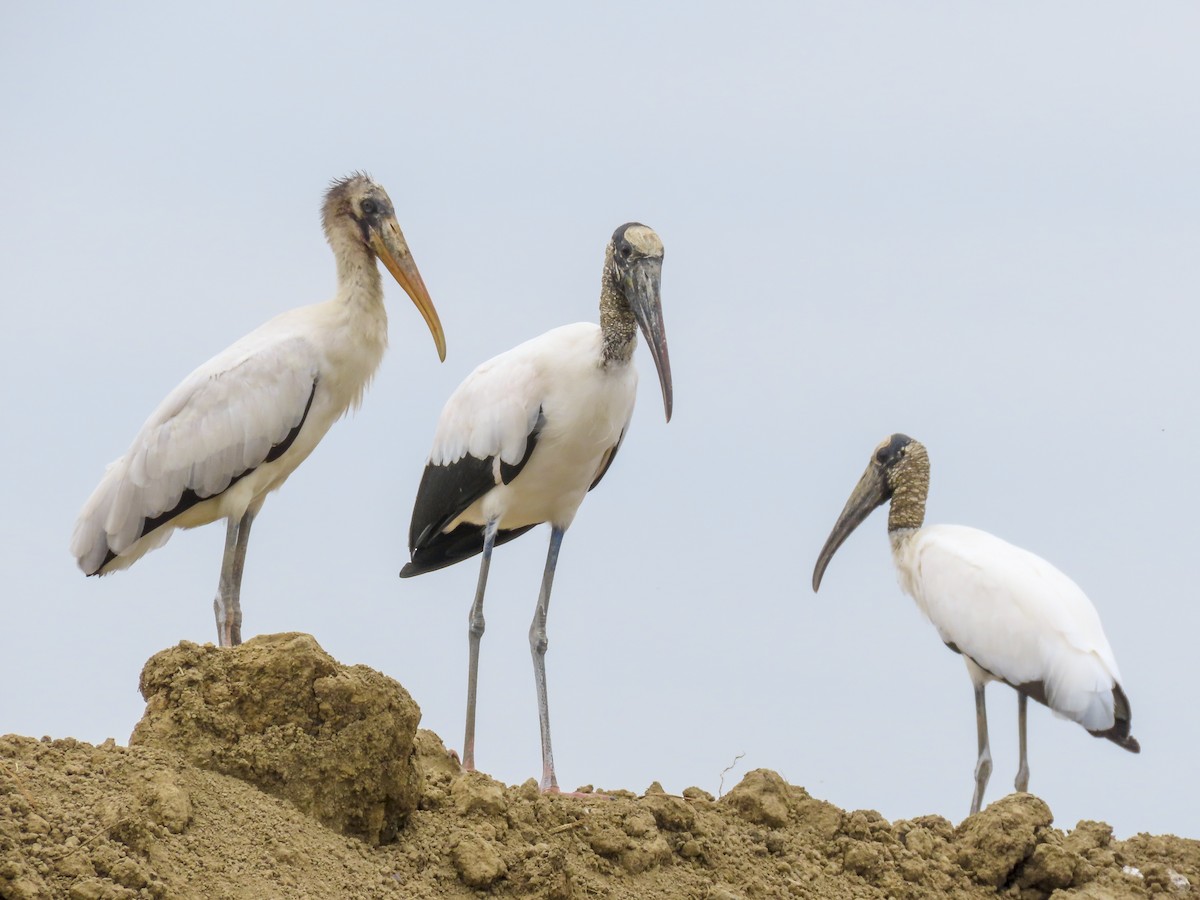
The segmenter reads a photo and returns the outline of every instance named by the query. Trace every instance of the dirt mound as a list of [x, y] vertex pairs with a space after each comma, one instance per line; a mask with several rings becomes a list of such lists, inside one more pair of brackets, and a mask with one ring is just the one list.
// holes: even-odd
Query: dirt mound
[[232, 652], [186, 642], [153, 656], [143, 668], [139, 686], [148, 708], [130, 738], [130, 746], [145, 745], [179, 753], [194, 765], [243, 779], [269, 793], [284, 798], [329, 827], [375, 844], [393, 840], [409, 813], [416, 808], [419, 791], [412, 746], [421, 712], [399, 683], [363, 666], [344, 667], [323, 651], [310, 635], [282, 634], [256, 637]]
[[1200, 892], [1200, 841], [1143, 835], [1117, 842], [1103, 823], [1083, 822], [1068, 834], [1053, 828], [1048, 806], [1030, 794], [1010, 795], [956, 827], [937, 815], [890, 823], [872, 811], [845, 812], [766, 770], [753, 770], [722, 799], [694, 787], [675, 797], [654, 784], [641, 796], [620, 789], [588, 800], [540, 795], [533, 780], [511, 788], [478, 773], [464, 774], [434, 733], [414, 730], [418, 712], [399, 684], [362, 667], [340, 667], [307, 636], [278, 634], [226, 651], [186, 643], [154, 656], [142, 675], [148, 710], [130, 746], [0, 737], [0, 896], [5, 898], [384, 897], [696, 898], [702, 900], [778, 897], [847, 898], [1017, 898], [1190, 896]]

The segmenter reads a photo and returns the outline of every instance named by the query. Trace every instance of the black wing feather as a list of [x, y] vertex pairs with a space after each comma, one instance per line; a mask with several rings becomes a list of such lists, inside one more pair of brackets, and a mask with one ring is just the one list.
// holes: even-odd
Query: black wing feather
[[[472, 557], [483, 551], [483, 527], [464, 522], [449, 533], [439, 533], [435, 539], [424, 546], [412, 551], [412, 560], [401, 569], [400, 577], [406, 578], [443, 568]], [[513, 529], [497, 531], [494, 546], [501, 545], [520, 536], [540, 522]]]
[[625, 434], [623, 430], [617, 442], [609, 451], [606, 458], [601, 468], [588, 488], [589, 492], [598, 485], [609, 469], [623, 441]]
[[[427, 464], [418, 491], [410, 527], [409, 544], [411, 560], [400, 573], [401, 577], [409, 577], [442, 568], [481, 553], [483, 544], [481, 526], [465, 523], [448, 533], [443, 530], [475, 502], [497, 485], [493, 472], [495, 456], [480, 459], [469, 454], [454, 462], [442, 465]], [[544, 421], [540, 410], [533, 429], [527, 437], [524, 455], [517, 463], [511, 465], [500, 461], [500, 480], [507, 485], [522, 471], [535, 449]], [[502, 544], [519, 536], [534, 526], [530, 525], [519, 528], [498, 531], [495, 544]]]
[[[225, 488], [213, 495], [201, 496], [189, 487], [183, 491], [179, 500], [173, 508], [156, 516], [143, 518], [139, 540], [199, 503], [224, 493], [260, 466], [274, 461], [283, 455], [291, 447], [306, 421], [312, 405], [318, 381], [314, 380], [304, 411], [300, 420], [279, 443], [272, 446], [262, 461], [233, 476]], [[105, 566], [118, 557], [110, 548], [101, 566], [94, 572], [89, 574], [103, 574]]]
[[[1105, 730], [1089, 731], [1093, 736], [1108, 739], [1124, 749], [1134, 753], [1140, 753], [1140, 743], [1130, 734], [1131, 726], [1131, 709], [1128, 699], [1120, 685], [1114, 683], [1113, 689], [1114, 709], [1114, 725]], [[1040, 680], [1015, 684], [988, 671], [993, 677], [1008, 684], [1035, 701], [1050, 708], [1044, 682]], [[945, 642], [947, 647], [957, 653], [961, 653], [960, 649], [951, 642]], [[973, 658], [974, 664], [979, 665]]]

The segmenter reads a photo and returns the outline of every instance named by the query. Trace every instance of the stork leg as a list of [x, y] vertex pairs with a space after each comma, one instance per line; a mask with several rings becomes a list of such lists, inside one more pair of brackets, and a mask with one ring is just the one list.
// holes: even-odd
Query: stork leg
[[544, 658], [548, 645], [546, 625], [550, 595], [564, 529], [552, 526], [546, 564], [537, 604], [529, 632], [530, 646], [533, 660], [540, 725], [543, 771], [540, 787], [543, 792], [559, 792], [554, 768], [549, 717]]
[[974, 688], [977, 724], [978, 756], [975, 771], [975, 788], [970, 813], [972, 815], [980, 811], [984, 792], [992, 770], [992, 761], [990, 752], [984, 692], [987, 682], [974, 682]]
[[240, 603], [240, 589], [244, 568], [246, 552], [251, 526], [258, 509], [248, 509], [240, 519], [229, 518], [218, 592], [213, 602], [220, 647], [238, 646], [241, 642], [241, 631], [242, 615]]
[[1027, 697], [1024, 693], [1018, 692], [1019, 756], [1019, 767], [1015, 782], [1015, 788], [1019, 793], [1028, 791], [1029, 773], [1027, 758], [1026, 723]]
[[486, 627], [483, 612], [483, 603], [492, 552], [498, 527], [498, 517], [488, 520], [484, 530], [484, 541], [476, 593], [469, 615], [469, 664], [466, 721], [462, 765], [465, 770], [474, 772], [474, 747], [479, 647]]

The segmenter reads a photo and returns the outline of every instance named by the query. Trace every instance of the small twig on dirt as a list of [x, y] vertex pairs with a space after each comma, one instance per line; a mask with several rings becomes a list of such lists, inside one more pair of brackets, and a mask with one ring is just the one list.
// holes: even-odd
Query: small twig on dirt
[[743, 751], [736, 756], [730, 764], [720, 774], [720, 780], [718, 798], [722, 797], [724, 792], [723, 786], [725, 774], [729, 772], [736, 766], [737, 762], [745, 756], [745, 752]]
[[136, 816], [132, 814], [119, 820], [110, 826], [103, 827], [91, 836], [74, 847], [69, 850], [64, 852], [57, 856], [47, 858], [47, 862], [57, 862], [70, 856], [82, 849], [90, 843], [103, 835], [107, 834], [121, 826], [133, 820]]
[[[121, 819], [112, 825], [100, 829], [93, 835], [72, 848], [52, 857], [46, 857], [47, 862], [58, 862], [74, 854], [98, 838], [133, 820], [136, 816], [132, 814]], [[7, 763], [0, 761], [0, 768], [4, 769], [13, 780], [14, 785], [28, 803], [31, 810], [36, 813], [38, 809], [32, 798], [24, 789], [17, 774]]]
[[574, 821], [561, 825], [549, 830], [548, 834], [552, 835], [560, 833], [580, 827], [585, 823], [583, 819], [579, 819]]

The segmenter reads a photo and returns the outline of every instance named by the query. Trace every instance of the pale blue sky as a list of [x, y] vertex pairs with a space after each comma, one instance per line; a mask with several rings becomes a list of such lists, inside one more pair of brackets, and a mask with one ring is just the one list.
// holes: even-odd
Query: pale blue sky
[[[392, 346], [360, 414], [341, 423], [260, 515], [242, 590], [247, 634], [305, 630], [345, 663], [367, 663], [404, 683], [448, 746], [461, 746], [472, 564], [400, 582], [412, 501], [442, 402], [477, 362], [558, 324], [595, 318], [603, 245], [617, 224], [638, 219], [657, 229], [666, 246], [662, 293], [675, 380], [675, 420], [664, 425], [653, 368], [643, 347], [640, 404], [620, 456], [565, 538], [549, 620], [548, 676], [558, 775], [565, 786], [717, 788], [721, 769], [768, 767], [845, 808], [873, 807], [889, 818], [967, 812], [975, 754], [972, 694], [964, 668], [896, 587], [881, 513], [867, 522], [834, 559], [818, 597], [808, 587], [814, 558], [877, 441], [896, 430], [923, 440], [934, 463], [929, 521], [974, 524], [1044, 556], [1081, 584], [1098, 608], [1122, 670], [1143, 754], [1132, 756], [1037, 707], [1030, 714], [1031, 788], [1049, 802], [1061, 827], [1103, 818], [1124, 835], [1143, 830], [1200, 837], [1194, 755], [1200, 743], [1195, 454], [1200, 446], [1196, 300], [1200, 281], [1200, 6], [1180, 3], [617, 4], [218, 3], [8, 4], [0, 14], [0, 266], [4, 484], [0, 731], [125, 741], [143, 707], [135, 685], [144, 660], [181, 639], [209, 642], [223, 528], [185, 532], [123, 574], [84, 580], [66, 550], [74, 518], [107, 463], [121, 454], [155, 404], [191, 369], [278, 311], [331, 296], [334, 271], [317, 219], [326, 182], [361, 167], [386, 185], [447, 332], [448, 362], [439, 366], [424, 324], [396, 286], [388, 287]], [[481, 667], [477, 762], [508, 783], [539, 775], [537, 719], [527, 640], [548, 534], [540, 528], [495, 554]], [[989, 801], [1008, 792], [1017, 766], [1014, 693], [989, 689], [994, 769]]]

